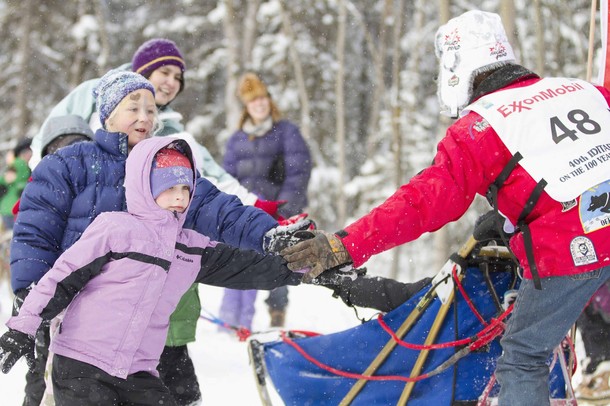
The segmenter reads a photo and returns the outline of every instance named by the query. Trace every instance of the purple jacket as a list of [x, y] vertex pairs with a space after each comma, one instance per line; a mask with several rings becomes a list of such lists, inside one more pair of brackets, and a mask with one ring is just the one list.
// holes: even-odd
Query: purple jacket
[[279, 209], [279, 213], [286, 218], [300, 213], [307, 207], [307, 188], [311, 172], [312, 164], [309, 149], [297, 126], [287, 121], [282, 120], [275, 123], [268, 133], [260, 137], [252, 137], [240, 130], [233, 134], [227, 143], [223, 164], [225, 169], [250, 191], [267, 200], [287, 200], [286, 204]]
[[297, 285], [302, 275], [291, 273], [280, 256], [264, 256], [250, 250], [239, 250], [214, 241], [194, 231], [182, 228], [186, 214], [178, 214], [159, 208], [152, 198], [149, 179], [152, 160], [157, 151], [173, 142], [179, 142], [185, 150], [190, 151], [186, 143], [170, 137], [156, 137], [139, 143], [128, 156], [126, 167], [125, 187], [128, 212], [106, 212], [98, 216], [74, 245], [64, 252], [27, 297], [18, 316], [10, 319], [7, 326], [33, 336], [39, 327], [42, 319], [50, 320], [67, 307], [59, 332], [52, 340], [51, 351], [95, 366], [114, 376], [122, 378], [139, 371], [145, 371], [157, 376], [157, 365], [166, 340], [170, 316], [182, 296], [195, 281], [223, 287], [242, 289], [270, 289], [287, 284]]

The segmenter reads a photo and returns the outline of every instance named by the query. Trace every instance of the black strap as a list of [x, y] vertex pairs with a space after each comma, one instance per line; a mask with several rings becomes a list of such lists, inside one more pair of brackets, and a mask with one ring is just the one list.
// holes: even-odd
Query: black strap
[[541, 179], [532, 191], [519, 217], [517, 225], [522, 233], [523, 235], [526, 254], [535, 288], [538, 290], [542, 290], [541, 282], [534, 256], [533, 249], [533, 244], [530, 229], [525, 220], [531, 213], [535, 205], [539, 199], [547, 183], [544, 179]]
[[489, 187], [487, 193], [487, 197], [488, 201], [497, 213], [497, 195], [499, 190], [503, 185], [510, 175], [515, 168], [518, 163], [523, 157], [518, 151], [509, 161], [494, 181]]
[[[525, 220], [531, 213], [547, 184], [545, 180], [541, 179], [532, 191], [517, 221], [517, 226], [523, 235], [526, 254], [527, 259], [530, 269], [535, 288], [541, 290], [541, 282], [534, 256], [533, 249], [533, 243], [530, 230]], [[498, 208], [497, 200], [498, 192], [510, 175], [519, 161], [523, 158], [518, 151], [509, 161], [493, 183], [489, 187], [487, 194], [487, 199], [497, 214]], [[518, 262], [511, 251], [511, 255], [518, 265]], [[505, 243], [508, 247], [508, 243], [505, 240]]]
[[[509, 161], [494, 181], [489, 187], [487, 193], [487, 200], [492, 207], [496, 216], [500, 216], [498, 209], [497, 198], [499, 189], [501, 188], [512, 172], [515, 168], [519, 161], [524, 157], [518, 151]], [[504, 231], [502, 222], [495, 222], [498, 228], [498, 232], [505, 246], [509, 248], [509, 252], [513, 261], [518, 268], [520, 266], [519, 262], [510, 248], [509, 242]]]

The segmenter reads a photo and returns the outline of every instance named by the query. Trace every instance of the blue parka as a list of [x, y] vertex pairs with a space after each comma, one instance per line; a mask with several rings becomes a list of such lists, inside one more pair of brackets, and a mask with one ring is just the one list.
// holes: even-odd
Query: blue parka
[[[127, 155], [127, 135], [120, 133], [110, 133], [99, 129], [95, 135], [95, 141], [73, 144], [45, 157], [32, 173], [32, 180], [26, 187], [23, 194], [11, 244], [11, 283], [14, 291], [28, 287], [39, 280], [52, 266], [58, 257], [78, 240], [87, 226], [101, 213], [111, 211], [126, 211], [124, 190], [125, 166]], [[278, 224], [271, 216], [251, 206], [243, 206], [237, 197], [221, 192], [206, 179], [198, 177], [197, 188], [185, 222], [185, 228], [193, 229], [213, 239], [237, 247], [261, 251], [264, 234]], [[192, 341], [191, 333], [186, 341]], [[172, 345], [184, 345], [184, 341]]]
[[262, 136], [252, 136], [241, 130], [233, 134], [228, 141], [223, 162], [224, 168], [244, 186], [262, 199], [271, 200], [285, 200], [288, 202], [277, 211], [286, 218], [300, 213], [307, 207], [307, 188], [311, 172], [312, 164], [309, 149], [297, 126], [285, 120], [281, 120], [274, 123], [271, 129]]

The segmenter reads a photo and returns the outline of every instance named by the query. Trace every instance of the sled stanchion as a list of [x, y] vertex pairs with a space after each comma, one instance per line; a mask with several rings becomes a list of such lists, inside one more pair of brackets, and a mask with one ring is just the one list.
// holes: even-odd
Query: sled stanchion
[[[402, 339], [425, 310], [432, 302], [434, 295], [430, 291], [423, 296], [415, 307], [396, 332], [396, 336], [400, 339]], [[372, 376], [376, 371], [385, 361], [397, 344], [392, 337], [390, 339], [363, 373], [364, 376]], [[349, 406], [354, 399], [368, 381], [365, 379], [359, 379], [352, 387], [340, 403], [339, 406]], [[458, 251], [458, 255], [463, 258], [466, 258], [476, 245], [477, 241], [472, 235]], [[434, 286], [430, 289], [433, 293]]]
[[[453, 302], [454, 294], [451, 293], [447, 301], [440, 307], [436, 317], [426, 338], [424, 345], [432, 345], [436, 339], [447, 314]], [[419, 375], [430, 351], [431, 350], [422, 350], [415, 362], [410, 375], [411, 378], [415, 377]], [[402, 406], [406, 405], [416, 382], [412, 381], [407, 383], [396, 406]]]

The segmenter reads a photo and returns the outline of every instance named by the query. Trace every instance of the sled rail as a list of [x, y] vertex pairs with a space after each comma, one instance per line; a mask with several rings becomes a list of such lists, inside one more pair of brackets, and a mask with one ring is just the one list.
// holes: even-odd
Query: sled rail
[[[434, 298], [434, 286], [430, 291], [422, 297], [414, 309], [405, 320], [396, 332], [396, 336], [400, 339], [403, 338], [431, 303]], [[364, 376], [372, 376], [385, 361], [397, 344], [393, 338], [390, 339], [363, 373]], [[429, 345], [435, 340], [441, 325], [450, 307], [452, 300], [448, 300], [446, 305], [442, 305], [426, 340], [425, 344]], [[340, 406], [349, 406], [368, 381], [365, 379], [359, 379], [352, 387], [345, 397], [341, 401]], [[467, 257], [477, 244], [477, 241], [472, 235], [459, 250], [457, 254], [463, 258]], [[422, 351], [417, 359], [410, 376], [413, 377], [418, 375], [428, 355], [428, 351]], [[399, 401], [398, 405], [405, 405], [414, 386], [415, 382], [408, 382]]]

